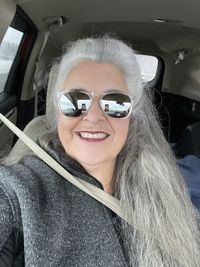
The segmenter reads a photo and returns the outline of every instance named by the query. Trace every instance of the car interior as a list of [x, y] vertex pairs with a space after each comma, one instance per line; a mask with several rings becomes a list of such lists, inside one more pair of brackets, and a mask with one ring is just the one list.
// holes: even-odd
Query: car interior
[[[154, 101], [162, 129], [168, 141], [174, 149], [176, 156], [180, 158], [190, 154], [200, 157], [200, 22], [198, 18], [200, 6], [200, 2], [196, 1], [176, 0], [172, 1], [122, 0], [109, 1], [87, 0], [83, 1], [71, 0], [0, 0], [0, 112], [4, 115], [34, 140], [37, 141], [37, 137], [48, 131], [48, 100], [50, 96], [56, 70], [52, 69], [52, 65], [62, 54], [67, 43], [76, 39], [91, 36], [101, 36], [108, 33], [129, 43], [137, 52], [145, 89], [151, 91], [154, 97]], [[21, 157], [27, 152], [26, 146], [21, 142], [17, 141], [17, 137], [1, 122], [0, 127], [0, 154], [2, 158], [12, 149], [10, 155]]]

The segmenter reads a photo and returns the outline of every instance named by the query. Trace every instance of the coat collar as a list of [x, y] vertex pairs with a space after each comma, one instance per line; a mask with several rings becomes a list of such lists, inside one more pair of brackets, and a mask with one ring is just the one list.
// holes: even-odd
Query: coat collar
[[103, 185], [95, 178], [89, 174], [88, 173], [80, 163], [67, 154], [64, 150], [62, 146], [58, 140], [57, 140], [53, 142], [51, 141], [49, 144], [47, 149], [47, 147], [43, 147], [46, 151], [49, 154], [59, 163], [71, 174], [82, 179], [83, 180], [88, 182], [103, 190]]

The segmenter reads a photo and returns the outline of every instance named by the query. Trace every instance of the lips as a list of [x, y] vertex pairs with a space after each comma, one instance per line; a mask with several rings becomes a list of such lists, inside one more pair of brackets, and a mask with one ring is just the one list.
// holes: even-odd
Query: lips
[[81, 138], [81, 139], [86, 141], [93, 142], [103, 141], [110, 136], [108, 133], [102, 132], [98, 132], [82, 131], [78, 131], [80, 132], [76, 132], [76, 135]]

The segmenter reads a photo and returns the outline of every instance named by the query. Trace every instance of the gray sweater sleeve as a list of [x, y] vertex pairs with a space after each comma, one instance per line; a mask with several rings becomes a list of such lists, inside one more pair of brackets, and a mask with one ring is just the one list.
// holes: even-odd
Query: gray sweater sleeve
[[0, 266], [3, 267], [14, 266], [12, 267], [24, 266], [23, 240], [23, 236], [21, 231], [20, 230], [20, 226], [18, 229], [16, 226], [15, 211], [14, 213], [15, 207], [15, 205], [13, 205], [9, 191], [7, 192], [6, 188], [0, 183]]
[[0, 189], [0, 251], [1, 251], [5, 243], [12, 232], [14, 227], [14, 222], [13, 217], [12, 206], [9, 200], [9, 198], [6, 194], [4, 190], [1, 187]]
[[9, 181], [12, 175], [8, 169], [4, 167], [0, 167], [0, 251], [1, 251], [5, 243], [13, 231], [14, 230], [22, 230], [20, 213], [20, 209], [17, 196], [14, 190], [10, 184], [9, 185]]

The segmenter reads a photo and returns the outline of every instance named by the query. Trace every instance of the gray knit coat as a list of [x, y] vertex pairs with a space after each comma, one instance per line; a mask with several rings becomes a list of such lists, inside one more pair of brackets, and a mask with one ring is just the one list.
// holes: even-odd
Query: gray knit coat
[[[124, 267], [128, 266], [122, 240], [120, 236], [120, 218], [116, 217], [109, 209], [64, 179], [54, 171], [41, 160], [36, 157], [28, 156], [19, 163], [12, 166], [0, 168], [0, 267], [13, 265], [6, 265], [6, 253], [1, 257], [1, 253], [5, 247], [6, 242], [21, 235], [23, 236], [24, 249], [23, 249], [25, 264], [17, 264], [12, 266], [42, 267], [68, 266], [71, 267], [93, 267], [97, 266], [108, 267]], [[66, 168], [73, 174], [101, 188], [103, 187], [97, 180], [90, 176], [81, 168], [79, 164], [67, 158], [61, 160], [62, 165]]]

